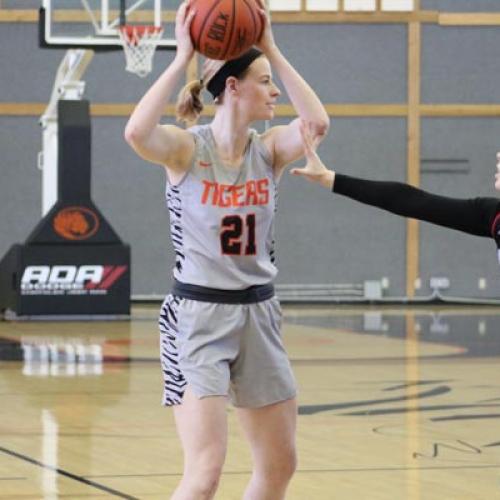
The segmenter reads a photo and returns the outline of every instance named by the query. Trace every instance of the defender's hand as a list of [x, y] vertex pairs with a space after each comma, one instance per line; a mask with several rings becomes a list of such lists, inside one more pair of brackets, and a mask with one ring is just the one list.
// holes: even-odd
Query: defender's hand
[[305, 158], [307, 162], [305, 166], [301, 168], [295, 168], [291, 170], [291, 174], [304, 177], [310, 181], [318, 183], [330, 189], [332, 188], [335, 174], [325, 166], [317, 154], [316, 150], [320, 141], [320, 137], [313, 136], [312, 125], [301, 120], [300, 128]]

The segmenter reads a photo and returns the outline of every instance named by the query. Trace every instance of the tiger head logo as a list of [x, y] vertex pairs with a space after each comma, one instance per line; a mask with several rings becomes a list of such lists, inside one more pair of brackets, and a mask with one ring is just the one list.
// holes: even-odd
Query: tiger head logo
[[94, 235], [97, 231], [99, 226], [99, 220], [97, 214], [91, 210], [85, 207], [74, 207], [67, 207], [58, 212], [54, 218], [53, 223], [54, 230], [57, 234], [65, 239], [74, 240], [82, 240], [87, 239]]

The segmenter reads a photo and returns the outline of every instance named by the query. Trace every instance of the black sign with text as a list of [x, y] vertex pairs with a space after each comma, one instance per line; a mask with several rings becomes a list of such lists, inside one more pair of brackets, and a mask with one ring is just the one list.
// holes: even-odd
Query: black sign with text
[[46, 315], [128, 315], [130, 311], [130, 248], [125, 245], [71, 245], [13, 245], [0, 266], [0, 303], [3, 309], [9, 309], [18, 316]]

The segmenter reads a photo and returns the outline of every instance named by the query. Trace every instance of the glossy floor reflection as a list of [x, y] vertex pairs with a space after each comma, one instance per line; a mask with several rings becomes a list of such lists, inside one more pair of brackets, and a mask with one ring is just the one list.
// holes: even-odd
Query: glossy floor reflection
[[[300, 464], [287, 498], [295, 500], [364, 499], [377, 500], [500, 499], [500, 310], [493, 308], [397, 308], [285, 307], [284, 335], [300, 388], [298, 443]], [[171, 411], [160, 407], [162, 381], [158, 359], [157, 306], [134, 307], [131, 322], [80, 322], [66, 323], [0, 322], [0, 499], [117, 498], [166, 499], [181, 475], [182, 459]], [[229, 451], [218, 499], [239, 499], [250, 474], [251, 460], [233, 413], [229, 407], [230, 431]]]

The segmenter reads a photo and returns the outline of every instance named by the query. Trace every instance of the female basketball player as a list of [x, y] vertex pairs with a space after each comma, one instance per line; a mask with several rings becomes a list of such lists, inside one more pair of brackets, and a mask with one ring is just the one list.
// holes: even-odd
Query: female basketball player
[[280, 335], [281, 311], [271, 283], [275, 276], [273, 228], [277, 183], [285, 166], [303, 155], [299, 118], [285, 126], [273, 127], [261, 136], [249, 128], [252, 121], [273, 119], [275, 104], [280, 92], [272, 80], [271, 67], [276, 70], [299, 116], [312, 123], [314, 136], [324, 136], [329, 126], [328, 115], [314, 92], [282, 55], [274, 41], [269, 20], [263, 8], [260, 13], [266, 26], [257, 47], [237, 59], [226, 63], [212, 62], [207, 65], [202, 80], [188, 85], [178, 99], [178, 116], [187, 120], [198, 116], [202, 107], [199, 94], [205, 86], [215, 99], [215, 117], [210, 124], [184, 130], [175, 126], [159, 124], [162, 112], [194, 53], [188, 30], [194, 14], [189, 2], [181, 4], [176, 19], [177, 52], [175, 59], [140, 101], [130, 118], [125, 131], [126, 140], [141, 157], [165, 167], [168, 178], [166, 192], [172, 240], [176, 251], [175, 283], [171, 294], [165, 299], [160, 316], [161, 358], [165, 381], [164, 404], [173, 405], [178, 433], [184, 450], [184, 475], [172, 499], [210, 499], [215, 494], [225, 457], [227, 440], [226, 407], [228, 395], [236, 408], [244, 431], [250, 443], [254, 465], [252, 477], [243, 497], [248, 500], [282, 499], [295, 468], [296, 386]]
[[[318, 141], [308, 125], [304, 123], [301, 126], [305, 156], [308, 164], [303, 168], [292, 169], [291, 174], [302, 176], [313, 182], [317, 182], [332, 191], [363, 203], [383, 209], [398, 215], [417, 219], [478, 236], [487, 237], [495, 239], [498, 250], [498, 258], [500, 264], [500, 200], [495, 198], [479, 197], [468, 199], [456, 199], [432, 194], [403, 183], [367, 180], [340, 174], [326, 168], [316, 152]], [[495, 188], [500, 191], [500, 153], [497, 153], [497, 173], [495, 177]]]

